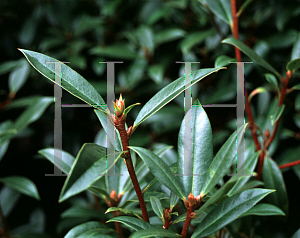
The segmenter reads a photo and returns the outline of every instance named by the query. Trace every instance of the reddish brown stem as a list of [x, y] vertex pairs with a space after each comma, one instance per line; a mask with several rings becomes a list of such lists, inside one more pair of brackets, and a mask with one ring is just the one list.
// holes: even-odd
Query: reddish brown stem
[[279, 168], [281, 169], [289, 167], [295, 166], [299, 164], [300, 164], [300, 160], [292, 162], [286, 164], [280, 165]]
[[119, 132], [121, 138], [123, 149], [123, 151], [127, 151], [126, 155], [125, 153], [126, 158], [124, 158], [125, 163], [127, 167], [130, 177], [137, 195], [141, 209], [144, 221], [149, 222], [149, 218], [145, 202], [143, 198], [141, 190], [135, 173], [134, 168], [131, 157], [130, 151], [128, 147], [129, 145], [129, 138], [126, 131], [125, 126], [125, 122], [122, 117], [119, 118], [115, 117], [115, 125]]
[[187, 234], [188, 230], [189, 227], [191, 222], [192, 218], [191, 218], [194, 212], [189, 208], [187, 208], [187, 213], [186, 218], [183, 229], [181, 235], [181, 237], [185, 238]]
[[9, 103], [10, 105], [11, 100], [15, 97], [15, 93], [14, 92], [10, 92], [8, 95], [6, 100], [0, 104], [0, 111], [4, 109]]

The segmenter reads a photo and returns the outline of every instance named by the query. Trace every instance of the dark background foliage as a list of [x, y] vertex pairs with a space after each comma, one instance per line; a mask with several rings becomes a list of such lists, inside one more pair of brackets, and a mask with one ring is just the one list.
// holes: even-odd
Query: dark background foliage
[[[0, 102], [5, 101], [9, 93], [8, 81], [9, 75], [15, 67], [5, 68], [4, 64], [10, 61], [14, 62], [24, 58], [18, 48], [40, 52], [63, 61], [70, 61], [68, 65], [90, 81], [102, 96], [106, 100], [106, 65], [97, 63], [101, 61], [124, 61], [115, 67], [116, 81], [115, 87], [116, 99], [121, 92], [128, 106], [139, 101], [143, 106], [158, 90], [184, 74], [184, 66], [175, 61], [197, 61], [201, 64], [192, 64], [194, 70], [200, 68], [213, 68], [217, 56], [224, 55], [234, 58], [234, 48], [219, 42], [231, 34], [229, 26], [217, 17], [199, 0], [123, 1], [119, 0], [101, 1], [46, 0], [42, 1], [26, 0], [1, 0], [0, 5], [0, 63], [2, 67], [0, 85]], [[40, 118], [12, 139], [6, 153], [1, 161], [0, 176], [22, 175], [32, 180], [38, 188], [41, 200], [37, 201], [23, 195], [7, 219], [10, 227], [15, 228], [28, 222], [31, 212], [40, 207], [44, 213], [46, 221], [45, 231], [55, 237], [62, 237], [68, 230], [58, 230], [60, 214], [70, 206], [69, 201], [58, 204], [58, 199], [65, 177], [49, 177], [44, 175], [53, 173], [53, 165], [36, 154], [38, 150], [48, 147], [53, 147], [54, 104], [51, 104]], [[240, 17], [240, 39], [247, 45], [252, 48], [283, 75], [299, 28], [300, 2], [295, 0], [290, 1], [278, 0], [258, 0], [252, 2]], [[133, 146], [142, 146], [153, 149], [156, 143], [165, 143], [173, 146], [176, 151], [179, 127], [184, 115], [184, 93], [146, 121], [135, 133], [130, 142]], [[63, 136], [62, 144], [64, 150], [75, 156], [84, 143], [93, 142], [96, 134], [102, 128], [92, 108], [62, 108]], [[290, 207], [288, 216], [285, 221], [272, 217], [252, 217], [259, 220], [265, 225], [259, 232], [262, 237], [290, 237], [299, 227], [299, 168], [297, 177], [293, 170], [289, 169], [284, 172]], [[202, 104], [223, 103], [235, 103], [236, 93], [236, 67], [230, 64], [227, 69], [212, 75], [192, 87], [193, 101], [198, 97]], [[293, 92], [286, 97], [286, 109], [281, 122], [281, 130], [270, 155], [277, 161], [284, 160], [284, 152], [289, 148], [299, 148], [299, 110], [295, 112], [295, 99], [300, 93]], [[205, 108], [213, 129], [215, 152], [235, 128], [235, 108]], [[30, 66], [30, 73], [26, 82], [12, 101], [35, 95], [53, 97], [53, 84]], [[250, 93], [256, 87], [268, 85], [263, 76], [266, 70], [254, 63], [246, 66], [246, 85]], [[261, 94], [251, 100], [255, 118], [265, 118], [269, 105], [275, 97], [275, 90], [270, 90], [268, 96]], [[0, 111], [1, 122], [9, 119], [15, 121], [24, 109], [17, 108]], [[62, 103], [82, 103], [77, 99], [63, 90]], [[128, 116], [127, 124], [132, 125], [134, 119], [141, 107], [136, 106]], [[292, 85], [299, 83], [299, 74], [295, 74]], [[245, 1], [237, 1], [240, 6]], [[243, 56], [244, 62], [250, 59]], [[293, 132], [292, 136], [288, 136], [289, 131]]]

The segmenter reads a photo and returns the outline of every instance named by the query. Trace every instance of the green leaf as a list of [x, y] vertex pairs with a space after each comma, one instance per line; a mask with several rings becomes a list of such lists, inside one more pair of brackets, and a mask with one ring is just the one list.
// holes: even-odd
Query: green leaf
[[97, 212], [99, 211], [89, 209], [84, 207], [74, 206], [65, 211], [61, 214], [61, 218], [74, 217], [83, 217], [91, 219], [92, 218], [102, 218], [104, 217], [103, 213]]
[[116, 211], [123, 214], [127, 215], [131, 215], [135, 216], [140, 219], [142, 220], [144, 219], [137, 214], [129, 210], [117, 207], [111, 207], [107, 209], [105, 213], [106, 214], [110, 212], [112, 212]]
[[[71, 168], [74, 163], [75, 159], [72, 155], [64, 151], [58, 149], [50, 148], [46, 148], [48, 149], [44, 149], [37, 151], [46, 158], [57, 167], [66, 174], [67, 174], [70, 172]], [[61, 158], [60, 156], [61, 154]]]
[[[182, 122], [179, 133], [178, 140], [178, 174], [185, 176], [178, 176], [178, 179], [182, 185], [185, 193], [186, 199], [190, 192], [195, 196], [199, 195], [202, 188], [203, 180], [206, 173], [213, 159], [213, 155], [212, 132], [210, 123], [208, 118], [198, 99], [197, 99], [191, 108], [187, 113], [185, 117]], [[190, 120], [187, 122], [191, 124], [191, 138], [187, 138], [188, 140], [191, 139], [191, 141], [185, 142], [185, 131], [186, 129], [185, 124], [185, 120]], [[185, 170], [186, 171], [190, 171], [191, 174], [186, 174]]]
[[[99, 222], [94, 221], [90, 221], [79, 225], [71, 229], [64, 237], [65, 238], [74, 238], [85, 237], [84, 234], [85, 233], [91, 230], [100, 229], [102, 229], [103, 234], [113, 230], [108, 228], [103, 224]], [[103, 236], [97, 236], [100, 238]]]
[[18, 191], [19, 192], [31, 197], [36, 198], [34, 199], [40, 200], [40, 198], [37, 189], [35, 185], [32, 181], [25, 177], [19, 176], [9, 176], [11, 177], [0, 178], [0, 182], [2, 182], [6, 185]]
[[133, 229], [137, 231], [139, 230], [143, 230], [152, 227], [150, 224], [151, 223], [145, 222], [145, 221], [135, 217], [125, 216], [117, 216], [119, 217], [115, 217], [107, 221], [108, 222], [120, 222]]
[[287, 213], [288, 209], [288, 202], [287, 193], [282, 173], [275, 161], [274, 161], [270, 158], [266, 157], [264, 158], [263, 175], [263, 182], [265, 183], [265, 187], [267, 188], [274, 189], [277, 191], [268, 197], [270, 203], [275, 205], [283, 210], [283, 212]]
[[276, 121], [280, 118], [284, 110], [285, 106], [283, 103], [280, 107], [277, 107], [275, 112], [270, 116], [272, 127]]
[[243, 125], [236, 131], [230, 136], [218, 152], [209, 167], [203, 179], [204, 181], [201, 189], [201, 193], [200, 193], [202, 196], [207, 194], [220, 180], [226, 173], [236, 157], [236, 152], [239, 145], [240, 145], [241, 141], [237, 141], [237, 135], [240, 140], [241, 138], [243, 133], [246, 126], [247, 125]]
[[267, 69], [273, 73], [279, 78], [277, 79], [281, 79], [282, 77], [273, 67], [262, 58], [258, 55], [251, 49], [243, 43], [240, 41], [234, 38], [228, 38], [222, 41], [222, 43], [224, 43], [232, 45], [238, 48], [245, 54], [255, 62], [259, 64], [263, 67]]
[[223, 201], [208, 214], [197, 227], [193, 233], [192, 238], [198, 238], [207, 236], [215, 232], [228, 224], [236, 219], [241, 215], [246, 212], [254, 206], [258, 202], [271, 192], [274, 192], [274, 190], [262, 189], [250, 189], [237, 194]]
[[230, 1], [224, 0], [210, 0], [206, 2], [211, 11], [218, 17], [232, 27], [233, 22], [232, 19], [231, 8]]
[[215, 68], [219, 67], [223, 67], [229, 65], [231, 61], [232, 62], [236, 62], [238, 61], [234, 58], [231, 58], [225, 55], [223, 55], [219, 56], [215, 61], [215, 65], [214, 66]]
[[21, 60], [11, 61], [7, 61], [3, 63], [0, 64], [0, 75], [6, 74], [7, 73], [15, 69], [16, 68], [21, 66], [23, 59]]
[[148, 67], [148, 72], [147, 72], [149, 77], [157, 84], [158, 84], [158, 85], [162, 83], [164, 74], [164, 70], [163, 66], [159, 65], [152, 65]]
[[[113, 165], [107, 168], [106, 161], [107, 156], [106, 153], [106, 148], [92, 143], [85, 143], [82, 147], [77, 155], [74, 163], [71, 168], [70, 173], [65, 182], [60, 195], [59, 202], [61, 202], [72, 196], [81, 192], [85, 190], [95, 182], [105, 175], [106, 173]], [[123, 152], [121, 153], [116, 153], [115, 156], [116, 157], [115, 161], [117, 161], [120, 157]]]
[[300, 227], [293, 235], [291, 238], [299, 238], [300, 234]]
[[153, 196], [150, 196], [150, 201], [152, 208], [155, 213], [163, 222], [164, 225], [164, 214], [162, 205], [160, 201], [157, 197]]
[[[140, 124], [148, 118], [155, 113], [172, 100], [186, 89], [185, 79], [185, 75], [176, 80], [165, 87], [153, 96], [143, 107], [136, 118], [132, 130], [132, 134]], [[223, 68], [213, 68], [211, 69], [202, 69], [195, 71], [192, 72], [191, 83], [190, 87], [191, 86], [199, 81], [205, 77]]]
[[3, 213], [5, 217], [9, 215], [12, 210], [15, 206], [19, 199], [21, 195], [21, 193], [20, 193], [14, 189], [11, 188], [7, 186], [3, 186], [3, 187], [0, 192], [0, 199], [3, 212]]
[[34, 122], [40, 118], [48, 106], [52, 103], [53, 103], [53, 97], [41, 97], [37, 99], [36, 100], [36, 101], [25, 110], [18, 118], [15, 122], [14, 127], [14, 129], [18, 130], [18, 132], [19, 132], [25, 128], [30, 124]]
[[294, 86], [290, 89], [293, 90], [300, 90], [300, 84], [298, 84]]
[[108, 56], [108, 57], [121, 59], [132, 60], [136, 58], [137, 56], [137, 54], [128, 43], [117, 43], [113, 45], [101, 46], [97, 46], [89, 50], [89, 53], [92, 55]]
[[267, 73], [263, 75], [265, 76], [265, 77], [268, 82], [276, 89], [278, 90], [276, 91], [280, 91], [278, 89], [278, 83], [276, 78], [273, 74]]
[[291, 61], [287, 64], [286, 69], [292, 72], [292, 74], [298, 69], [300, 68], [300, 58], [296, 58], [298, 59], [295, 59]]
[[157, 46], [161, 44], [166, 43], [171, 41], [176, 40], [185, 36], [186, 34], [187, 33], [183, 30], [178, 28], [173, 28], [171, 29], [165, 29], [159, 32], [155, 33], [155, 45]]
[[285, 216], [285, 214], [282, 210], [275, 206], [271, 204], [268, 204], [262, 203], [255, 206], [240, 216], [241, 217], [247, 216], [250, 215], [266, 216], [279, 215]]
[[9, 86], [9, 90], [14, 93], [17, 93], [22, 86], [24, 85], [28, 77], [30, 70], [30, 69], [29, 65], [25, 59], [23, 59], [21, 65], [17, 68], [12, 71], [9, 76], [9, 80], [8, 84]]
[[154, 227], [153, 228], [149, 228], [144, 230], [140, 230], [136, 232], [132, 235], [131, 234], [130, 238], [140, 238], [153, 237], [157, 236], [168, 237], [173, 238], [180, 237], [182, 236], [178, 234], [169, 230], [162, 229]]
[[171, 212], [173, 209], [179, 201], [179, 197], [172, 192], [171, 191], [170, 198], [170, 207], [169, 205]]
[[[122, 144], [119, 132], [118, 130], [115, 130], [115, 134], [114, 138], [113, 135], [109, 134], [108, 133], [107, 137], [112, 145], [113, 145], [118, 152], [122, 151]], [[95, 109], [94, 111], [98, 118], [106, 134], [107, 132], [107, 123], [110, 123], [109, 119], [108, 119], [106, 114], [102, 111], [101, 110], [97, 110]]]
[[134, 147], [130, 146], [129, 148], [136, 152], [141, 158], [147, 166], [153, 175], [164, 185], [168, 188], [179, 197], [184, 200], [185, 196], [183, 191], [178, 180], [177, 179], [174, 174], [164, 161], [152, 152], [146, 149], [138, 147]]
[[180, 48], [183, 54], [187, 54], [192, 48], [194, 46], [201, 43], [208, 37], [214, 34], [215, 34], [215, 30], [208, 30], [206, 31], [196, 32], [190, 33], [184, 38], [180, 44]]
[[294, 59], [300, 58], [300, 32], [298, 32], [296, 39], [295, 39], [291, 55], [291, 61], [296, 60]]
[[137, 31], [136, 30], [136, 35], [139, 41], [140, 45], [142, 48], [146, 48], [148, 51], [152, 53], [154, 49], [154, 35], [152, 30], [149, 26], [143, 25], [142, 26], [141, 25]]
[[[106, 106], [105, 102], [101, 96], [90, 83], [86, 80], [80, 75], [65, 64], [61, 64], [61, 83], [61, 87], [73, 95], [84, 101], [86, 103], [93, 106], [102, 108], [102, 110], [106, 110]], [[35, 52], [27, 50], [19, 49], [25, 56], [31, 65], [40, 73], [49, 79], [53, 82], [55, 82], [55, 63], [45, 63], [48, 62], [59, 62], [58, 60], [40, 53]]]

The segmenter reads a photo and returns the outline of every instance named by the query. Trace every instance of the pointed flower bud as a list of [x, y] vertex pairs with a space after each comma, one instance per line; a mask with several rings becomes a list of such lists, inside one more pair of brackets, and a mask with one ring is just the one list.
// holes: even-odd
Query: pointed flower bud
[[116, 104], [114, 101], [114, 105], [115, 113], [117, 117], [121, 117], [121, 116], [123, 113], [125, 109], [125, 99], [122, 98], [122, 94], [120, 94], [120, 96], [119, 100], [116, 100]]

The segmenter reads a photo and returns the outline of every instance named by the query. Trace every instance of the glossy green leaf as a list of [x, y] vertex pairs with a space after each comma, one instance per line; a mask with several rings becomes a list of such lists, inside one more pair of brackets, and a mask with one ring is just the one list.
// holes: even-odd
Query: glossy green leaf
[[[115, 148], [118, 152], [122, 151], [122, 145], [120, 135], [118, 130], [115, 130], [115, 134], [114, 138], [113, 135], [109, 134], [107, 136], [110, 142]], [[106, 133], [107, 133], [107, 128], [106, 124], [111, 122], [109, 120], [106, 115], [103, 111], [99, 110], [94, 110], [94, 111], [98, 118], [102, 126]]]
[[[178, 179], [181, 183], [185, 193], [186, 199], [190, 192], [195, 196], [199, 195], [202, 188], [204, 177], [213, 159], [213, 155], [212, 132], [210, 123], [206, 113], [202, 107], [198, 99], [194, 103], [191, 108], [187, 113], [185, 117], [182, 122], [178, 138], [178, 174], [186, 176], [178, 176]], [[187, 142], [185, 144], [185, 129], [186, 131], [185, 123], [185, 119], [191, 126], [191, 138], [187, 138]], [[189, 175], [187, 171], [190, 173]]]
[[[66, 174], [67, 174], [70, 172], [71, 168], [74, 163], [75, 159], [72, 155], [64, 151], [58, 149], [50, 148], [46, 148], [48, 149], [43, 149], [38, 151], [38, 153], [42, 155], [46, 158], [57, 167]], [[61, 158], [60, 156], [61, 154]]]
[[207, 236], [215, 232], [228, 224], [236, 219], [241, 215], [246, 212], [250, 209], [258, 202], [270, 193], [274, 192], [274, 190], [264, 189], [250, 189], [237, 194], [227, 199], [222, 202], [209, 213], [208, 214], [197, 227], [193, 233], [192, 238], [198, 238]]
[[9, 90], [14, 93], [17, 93], [19, 90], [25, 83], [29, 75], [30, 69], [29, 65], [25, 59], [23, 59], [21, 65], [17, 68], [12, 71], [9, 76], [9, 80], [8, 84], [9, 86]]
[[241, 217], [251, 215], [265, 216], [269, 216], [278, 215], [285, 216], [285, 214], [282, 210], [275, 206], [271, 204], [268, 204], [262, 203], [253, 207], [249, 210], [240, 216]]
[[300, 84], [298, 84], [294, 86], [290, 89], [295, 90], [300, 90]]
[[224, 43], [232, 45], [238, 48], [245, 54], [255, 62], [259, 64], [263, 67], [267, 69], [273, 73], [279, 78], [277, 79], [281, 79], [282, 77], [273, 67], [262, 58], [258, 55], [251, 49], [243, 43], [240, 41], [234, 38], [228, 38], [222, 41], [222, 43]]
[[170, 207], [169, 205], [171, 212], [173, 209], [179, 201], [179, 197], [172, 192], [170, 194]]
[[[99, 222], [94, 221], [90, 221], [79, 225], [71, 229], [64, 237], [65, 238], [77, 238], [81, 237], [81, 238], [85, 237], [84, 234], [85, 233], [91, 230], [99, 229], [103, 229], [102, 232], [105, 233], [106, 233], [112, 230], [113, 229], [110, 229], [105, 225]], [[103, 236], [97, 236], [100, 238]]]
[[291, 55], [291, 61], [296, 60], [294, 59], [300, 58], [300, 32], [298, 32], [296, 39], [295, 39]]
[[186, 34], [187, 33], [183, 30], [178, 28], [174, 28], [170, 29], [165, 29], [161, 31], [156, 33], [155, 36], [155, 44], [156, 46], [160, 44], [161, 44], [175, 40], [176, 40], [185, 36]]
[[157, 236], [168, 237], [173, 238], [180, 237], [182, 236], [178, 234], [169, 230], [157, 228], [155, 227], [156, 228], [152, 227], [154, 228], [149, 228], [144, 230], [140, 230], [134, 233], [129, 237], [132, 238], [140, 238], [153, 237]]
[[158, 84], [158, 85], [162, 83], [164, 74], [164, 70], [163, 66], [159, 65], [152, 65], [148, 67], [148, 72], [147, 72], [149, 77], [157, 84]]
[[[132, 131], [136, 130], [137, 127], [144, 121], [163, 107], [186, 89], [185, 80], [185, 76], [182, 76], [176, 80], [165, 87], [153, 96], [143, 107], [136, 118], [135, 122], [134, 123]], [[191, 83], [190, 87], [191, 86], [199, 81], [205, 77], [223, 68], [213, 68], [211, 69], [202, 69], [195, 71], [192, 72]]]
[[146, 222], [145, 221], [135, 217], [125, 216], [117, 216], [119, 217], [115, 217], [107, 221], [108, 222], [118, 222], [122, 223], [131, 228], [137, 231], [139, 230], [143, 230], [151, 227], [150, 223]]
[[[207, 194], [220, 180], [226, 173], [236, 157], [236, 153], [237, 149], [241, 142], [241, 139], [243, 132], [244, 134], [245, 125], [243, 125], [236, 131], [230, 136], [218, 152], [214, 158], [207, 171], [203, 179], [203, 184], [201, 189], [201, 193], [200, 193], [202, 196]], [[237, 135], [240, 140], [240, 141], [237, 141]]]
[[23, 59], [19, 60], [13, 61], [7, 61], [0, 64], [0, 75], [6, 74], [7, 73], [15, 69], [16, 68], [21, 66], [22, 64]]
[[[99, 109], [106, 110], [106, 106], [105, 102], [101, 96], [90, 83], [86, 80], [80, 75], [65, 64], [61, 64], [61, 87], [73, 95], [77, 97], [87, 103], [87, 104], [97, 106]], [[47, 62], [60, 62], [53, 58], [37, 52], [27, 50], [19, 49], [25, 56], [31, 65], [40, 73], [49, 79], [53, 82], [55, 82], [55, 63], [44, 63]]]
[[267, 73], [263, 75], [265, 76], [265, 77], [268, 82], [278, 91], [278, 83], [276, 78], [273, 74]]
[[5, 185], [10, 187], [18, 191], [19, 192], [34, 198], [38, 200], [40, 200], [40, 198], [37, 189], [35, 185], [32, 181], [25, 177], [19, 176], [12, 176], [8, 177], [0, 178], [0, 182], [4, 183]]
[[110, 212], [112, 212], [116, 211], [123, 214], [127, 215], [131, 215], [135, 216], [140, 219], [142, 220], [144, 219], [137, 214], [129, 210], [117, 207], [111, 207], [107, 209], [105, 213], [106, 214]]
[[99, 187], [95, 186], [90, 186], [88, 190], [91, 191], [91, 192], [99, 197], [106, 197], [104, 198], [108, 200], [110, 199], [110, 195], [106, 192], [107, 191]]
[[53, 97], [40, 97], [31, 105], [19, 116], [15, 122], [14, 127], [14, 129], [18, 130], [18, 132], [22, 130], [28, 126], [30, 124], [34, 122], [40, 118], [46, 109], [50, 104], [54, 102], [53, 99]]
[[[112, 168], [106, 168], [106, 159], [107, 157], [106, 152], [106, 148], [100, 146], [92, 143], [85, 143], [80, 150], [70, 171], [70, 173], [65, 182], [60, 195], [59, 201], [61, 202], [72, 196], [81, 192], [85, 190], [95, 182], [99, 179], [106, 174], [107, 170]], [[115, 162], [119, 159], [122, 153], [115, 153]]]
[[180, 48], [183, 54], [187, 54], [192, 48], [194, 46], [203, 42], [207, 37], [212, 35], [215, 34], [215, 30], [208, 30], [206, 31], [196, 32], [190, 33], [184, 38], [180, 44]]
[[15, 206], [19, 199], [21, 195], [21, 193], [20, 193], [14, 189], [11, 188], [7, 186], [3, 186], [0, 192], [0, 201], [1, 203], [2, 211], [5, 217], [8, 216]]
[[136, 58], [137, 56], [137, 54], [128, 43], [117, 43], [113, 45], [101, 46], [97, 46], [89, 50], [89, 53], [93, 55], [107, 56], [113, 58], [123, 59], [132, 60]]
[[234, 58], [231, 58], [225, 55], [222, 55], [218, 57], [215, 61], [214, 67], [216, 68], [218, 67], [222, 67], [226, 66], [230, 64], [230, 62], [236, 62], [238, 61]]
[[298, 59], [295, 59], [291, 61], [286, 65], [286, 69], [292, 72], [293, 73], [298, 69], [300, 68], [300, 58], [296, 58]]
[[293, 235], [291, 238], [299, 238], [300, 236], [300, 227]]
[[179, 182], [172, 171], [171, 170], [162, 159], [152, 152], [146, 149], [138, 147], [134, 147], [130, 146], [129, 148], [133, 150], [137, 153], [147, 166], [151, 172], [159, 181], [173, 192], [182, 199], [185, 199], [184, 193], [181, 187]]
[[285, 106], [284, 104], [279, 107], [277, 107], [275, 112], [270, 116], [272, 127], [276, 121], [280, 118], [284, 110]]
[[211, 0], [206, 2], [211, 11], [218, 17], [229, 25], [232, 26], [232, 18], [230, 1], [224, 0]]
[[74, 217], [85, 217], [90, 219], [93, 218], [102, 218], [104, 217], [103, 213], [101, 213], [96, 210], [92, 210], [85, 207], [75, 206], [73, 206], [65, 211], [61, 214], [61, 218]]
[[288, 209], [288, 202], [287, 193], [282, 173], [275, 161], [267, 157], [264, 158], [263, 174], [262, 174], [264, 184], [265, 182], [265, 187], [271, 189], [275, 189], [276, 191], [277, 192], [271, 194], [268, 198], [270, 203], [273, 204], [283, 210], [283, 212], [287, 213]]
[[152, 53], [154, 49], [154, 35], [152, 30], [149, 26], [143, 25], [141, 26], [140, 26], [136, 32], [136, 35], [139, 41], [140, 45], [143, 49], [145, 48], [150, 52]]
[[157, 216], [161, 219], [162, 219], [162, 220], [164, 224], [164, 214], [162, 205], [160, 201], [157, 197], [153, 196], [150, 196], [150, 202], [153, 210]]

